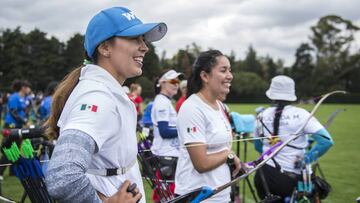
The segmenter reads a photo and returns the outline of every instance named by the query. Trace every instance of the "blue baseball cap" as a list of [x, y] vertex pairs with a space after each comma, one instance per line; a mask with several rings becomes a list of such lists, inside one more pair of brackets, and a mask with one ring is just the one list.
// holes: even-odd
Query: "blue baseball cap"
[[164, 23], [144, 23], [133, 14], [133, 12], [126, 8], [122, 7], [113, 7], [101, 11], [92, 18], [89, 23], [86, 32], [84, 46], [87, 54], [91, 59], [95, 51], [96, 47], [104, 41], [114, 36], [125, 37], [133, 37], [140, 36], [144, 35], [145, 40], [149, 42], [157, 41], [164, 37], [167, 31], [167, 25]]

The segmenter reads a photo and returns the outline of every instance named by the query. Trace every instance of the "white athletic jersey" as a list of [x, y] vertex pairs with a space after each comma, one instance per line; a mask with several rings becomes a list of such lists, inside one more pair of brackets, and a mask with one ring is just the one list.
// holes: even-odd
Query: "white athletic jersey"
[[[316, 118], [312, 117], [307, 124], [300, 133], [303, 134], [295, 140], [288, 144], [294, 147], [287, 146], [282, 149], [274, 158], [276, 162], [280, 165], [282, 170], [295, 173], [300, 174], [300, 170], [294, 168], [294, 164], [299, 157], [304, 157], [305, 149], [308, 145], [308, 134], [312, 134], [324, 128], [319, 122]], [[279, 128], [279, 132], [280, 138], [283, 142], [291, 138], [291, 133], [295, 133], [306, 121], [309, 117], [310, 113], [304, 109], [289, 105], [287, 105], [283, 110], [280, 120]], [[276, 107], [269, 107], [260, 114], [259, 113], [258, 119], [262, 119], [263, 122], [270, 131], [273, 134], [273, 123], [275, 115], [275, 111]], [[270, 133], [262, 126], [261, 122], [257, 121], [256, 125], [258, 130], [254, 132], [254, 137], [259, 137], [261, 132], [263, 132], [265, 137], [270, 137]], [[271, 147], [268, 139], [263, 139], [263, 153]], [[266, 163], [269, 165], [275, 167], [275, 163], [271, 160]]]
[[[177, 124], [178, 128], [179, 139], [181, 147], [176, 171], [175, 182], [175, 193], [181, 195], [203, 186], [208, 186], [214, 188], [230, 181], [230, 171], [228, 165], [225, 163], [218, 167], [210, 171], [203, 173], [198, 173], [193, 165], [188, 152], [184, 145], [192, 143], [204, 143], [208, 144], [207, 151], [208, 154], [215, 153], [227, 149], [231, 149], [232, 133], [231, 127], [227, 117], [219, 103], [219, 110], [215, 110], [207, 104], [199, 97], [195, 94], [193, 94], [184, 102], [179, 112]], [[221, 192], [204, 202], [228, 203], [230, 200], [230, 187]]]
[[152, 109], [151, 114], [152, 121], [154, 125], [154, 138], [152, 148], [151, 146], [152, 153], [158, 156], [168, 156], [179, 157], [179, 142], [178, 138], [164, 139], [160, 136], [160, 134], [158, 126], [158, 122], [163, 121], [168, 122], [170, 127], [176, 128], [177, 113], [176, 112], [170, 99], [166, 96], [162, 94], [159, 94], [155, 97]]
[[[98, 169], [128, 167], [137, 160], [137, 149], [136, 126], [137, 119], [135, 107], [133, 103], [128, 97], [119, 83], [104, 69], [95, 65], [88, 65], [82, 68], [79, 82], [72, 92], [65, 105], [58, 123], [60, 130], [60, 137], [63, 130], [74, 129], [85, 132], [93, 138], [98, 148], [98, 152], [93, 155], [88, 169]], [[136, 164], [127, 172], [123, 175], [111, 176], [106, 177], [89, 174], [86, 174], [94, 188], [106, 196], [111, 196], [116, 193], [126, 179], [133, 183], [136, 183], [143, 196], [140, 202], [145, 203], [145, 196], [142, 179], [137, 161]]]

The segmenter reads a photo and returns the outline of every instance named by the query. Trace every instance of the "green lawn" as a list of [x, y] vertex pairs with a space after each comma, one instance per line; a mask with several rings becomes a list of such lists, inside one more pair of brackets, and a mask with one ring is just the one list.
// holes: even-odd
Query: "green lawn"
[[[357, 171], [360, 167], [360, 138], [359, 134], [360, 130], [360, 105], [333, 105], [325, 104], [320, 106], [315, 115], [324, 125], [331, 113], [338, 109], [346, 109], [346, 111], [339, 113], [332, 124], [329, 128], [329, 131], [333, 138], [335, 143], [328, 153], [320, 158], [320, 165], [328, 181], [332, 186], [332, 191], [329, 196], [324, 202], [329, 203], [355, 202], [355, 199], [360, 196], [360, 173]], [[250, 114], [254, 113], [254, 109], [260, 105], [229, 105], [230, 109], [239, 113]], [[249, 156], [251, 160], [258, 156], [255, 152], [254, 148], [250, 147], [249, 152], [250, 150]], [[311, 110], [314, 105], [307, 105], [302, 107]], [[250, 196], [247, 197], [251, 199]]]
[[[360, 135], [358, 135], [358, 130], [360, 133], [360, 105], [333, 105], [325, 104], [320, 106], [319, 111], [314, 115], [323, 123], [325, 123], [330, 114], [337, 109], [346, 109], [346, 111], [339, 113], [330, 127], [329, 131], [335, 141], [335, 145], [333, 147], [325, 156], [320, 159], [320, 164], [322, 169], [325, 174], [327, 180], [331, 183], [333, 190], [327, 199], [322, 202], [330, 203], [355, 202], [355, 199], [360, 196], [360, 173], [357, 171], [360, 167]], [[5, 180], [3, 183], [3, 194], [16, 200], [20, 200], [23, 191], [18, 181], [13, 177], [5, 176]], [[244, 114], [253, 114], [256, 107], [261, 105], [229, 105], [231, 111], [235, 111]], [[249, 143], [247, 160], [252, 160], [259, 156], [255, 151], [251, 143]], [[146, 190], [147, 202], [151, 202], [151, 189], [145, 184]], [[246, 196], [247, 202], [254, 202], [247, 188]], [[305, 108], [311, 110], [314, 105], [306, 105]]]

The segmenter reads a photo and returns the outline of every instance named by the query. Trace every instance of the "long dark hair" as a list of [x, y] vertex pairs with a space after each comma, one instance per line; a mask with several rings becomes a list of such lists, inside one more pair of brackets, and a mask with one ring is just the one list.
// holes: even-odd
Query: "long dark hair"
[[208, 51], [202, 52], [195, 61], [193, 65], [190, 77], [188, 81], [187, 88], [187, 97], [188, 97], [193, 94], [198, 92], [202, 89], [203, 85], [203, 83], [200, 76], [201, 71], [205, 71], [206, 73], [210, 73], [212, 69], [216, 64], [217, 63], [216, 58], [219, 56], [223, 56], [223, 54], [218, 50], [210, 50]]
[[278, 135], [279, 131], [280, 120], [283, 110], [285, 107], [285, 106], [290, 104], [290, 102], [288, 101], [279, 100], [275, 100], [274, 103], [276, 107], [275, 111], [275, 115], [273, 125], [273, 135]]

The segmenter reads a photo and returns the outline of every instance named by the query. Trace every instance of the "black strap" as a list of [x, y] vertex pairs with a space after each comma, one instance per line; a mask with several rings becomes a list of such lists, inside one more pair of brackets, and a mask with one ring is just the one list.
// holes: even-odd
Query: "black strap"
[[281, 170], [282, 172], [281, 167], [275, 159], [273, 156], [271, 159], [275, 165], [275, 168], [279, 171], [281, 172]]
[[106, 176], [113, 176], [118, 175], [117, 172], [118, 168], [108, 168], [110, 169], [106, 169]]
[[293, 145], [287, 144], [286, 146], [290, 147], [294, 149], [301, 150], [305, 149], [307, 147], [301, 148], [303, 147], [298, 147]]
[[264, 128], [265, 128], [268, 133], [272, 136], [273, 134], [264, 123], [262, 120], [262, 118], [259, 119], [263, 127]]
[[281, 173], [297, 180], [298, 180], [299, 176], [298, 174], [291, 172], [284, 171], [282, 170], [280, 165], [278, 163], [274, 158], [274, 157], [270, 159], [274, 162], [275, 166], [275, 169], [279, 171]]
[[164, 96], [170, 100], [171, 102], [171, 98], [168, 96], [162, 93], [159, 93], [159, 94]]
[[[272, 133], [264, 123], [261, 118], [259, 119], [262, 125], [271, 136], [272, 138], [273, 134]], [[296, 149], [301, 150], [305, 149], [307, 147], [301, 148], [303, 147], [297, 147], [293, 145], [287, 144], [286, 146]], [[263, 133], [262, 136], [263, 137], [264, 137]], [[297, 139], [296, 137], [295, 141]]]

